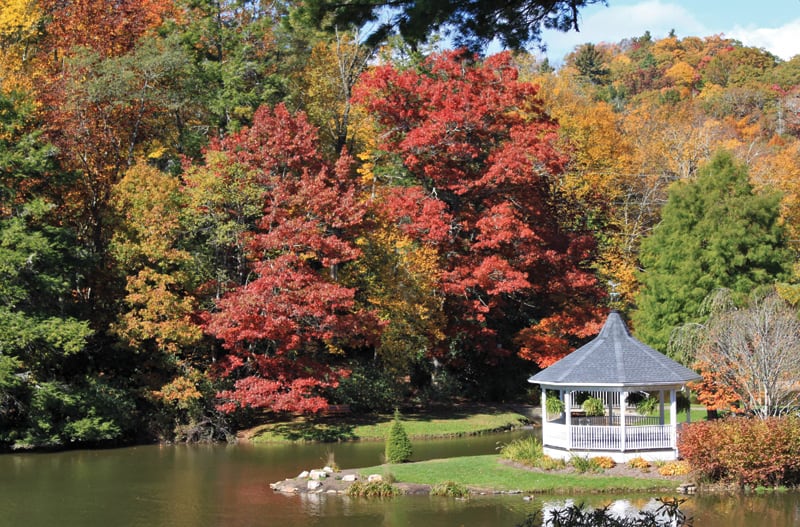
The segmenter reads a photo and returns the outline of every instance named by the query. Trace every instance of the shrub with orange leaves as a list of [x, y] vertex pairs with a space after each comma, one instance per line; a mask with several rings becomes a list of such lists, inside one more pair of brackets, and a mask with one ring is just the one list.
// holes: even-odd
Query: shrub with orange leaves
[[675, 461], [671, 461], [659, 466], [658, 471], [661, 476], [682, 476], [691, 473], [691, 466], [686, 460], [679, 460]]
[[605, 456], [600, 456], [592, 458], [594, 462], [599, 468], [604, 469], [610, 469], [615, 467], [616, 463], [611, 457]]
[[646, 470], [644, 469], [649, 469], [651, 465], [649, 461], [641, 457], [637, 457], [632, 459], [628, 461], [628, 466], [631, 468]]
[[736, 417], [715, 421], [693, 423], [684, 427], [678, 437], [678, 445], [681, 456], [690, 464], [692, 469], [710, 480], [734, 483], [742, 487], [762, 485], [771, 486], [800, 484], [800, 418], [795, 416], [761, 419]]

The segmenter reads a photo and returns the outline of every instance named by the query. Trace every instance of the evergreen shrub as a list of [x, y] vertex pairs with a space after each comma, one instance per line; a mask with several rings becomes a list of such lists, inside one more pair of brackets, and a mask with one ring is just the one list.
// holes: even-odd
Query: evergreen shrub
[[395, 410], [394, 419], [388, 434], [386, 442], [385, 455], [387, 463], [403, 463], [409, 461], [413, 452], [412, 444], [400, 420], [400, 415], [399, 410]]

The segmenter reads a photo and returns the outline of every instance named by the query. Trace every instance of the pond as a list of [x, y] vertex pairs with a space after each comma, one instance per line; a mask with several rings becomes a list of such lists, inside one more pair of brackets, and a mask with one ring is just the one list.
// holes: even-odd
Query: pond
[[[465, 501], [427, 496], [404, 496], [386, 500], [364, 500], [325, 495], [305, 496], [275, 494], [268, 484], [295, 475], [302, 470], [322, 466], [331, 452], [342, 469], [379, 464], [384, 444], [364, 442], [324, 445], [144, 446], [120, 449], [39, 454], [8, 454], [0, 456], [0, 526], [94, 527], [105, 526], [135, 527], [273, 526], [277, 527], [324, 526], [328, 527], [471, 526], [511, 527], [547, 503], [563, 503], [564, 497], [538, 496], [526, 502], [521, 495], [476, 497]], [[775, 493], [766, 495], [693, 497], [686, 507], [698, 527], [779, 527], [800, 525], [800, 496], [794, 493]], [[415, 441], [415, 460], [494, 453], [498, 444], [531, 432], [521, 431], [447, 440]], [[651, 496], [588, 496], [575, 499], [601, 507], [619, 498], [638, 508], [646, 505]]]

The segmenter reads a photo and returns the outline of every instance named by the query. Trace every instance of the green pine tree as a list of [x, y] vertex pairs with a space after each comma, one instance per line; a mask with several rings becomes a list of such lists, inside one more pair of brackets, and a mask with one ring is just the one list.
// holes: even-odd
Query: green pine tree
[[750, 184], [746, 167], [736, 162], [729, 153], [719, 152], [699, 171], [696, 180], [675, 184], [662, 211], [661, 222], [642, 243], [640, 258], [644, 271], [641, 275], [642, 289], [637, 299], [638, 310], [632, 315], [637, 336], [658, 350], [666, 351], [673, 328], [686, 323], [701, 322], [705, 319], [701, 307], [704, 299], [716, 289], [727, 288], [737, 294], [745, 294], [759, 286], [784, 280], [790, 274], [792, 258], [779, 217], [779, 195], [772, 193], [756, 194]]
[[385, 455], [387, 463], [401, 463], [409, 461], [412, 455], [412, 444], [400, 420], [400, 414], [398, 410], [395, 410], [394, 419], [393, 423], [389, 431], [386, 442]]

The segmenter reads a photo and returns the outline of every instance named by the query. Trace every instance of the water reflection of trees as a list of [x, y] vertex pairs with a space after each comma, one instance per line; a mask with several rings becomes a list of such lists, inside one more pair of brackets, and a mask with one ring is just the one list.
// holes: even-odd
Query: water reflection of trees
[[775, 526], [791, 526], [800, 525], [800, 494], [796, 491], [789, 492], [769, 492], [761, 494], [706, 494], [697, 496], [690, 505], [691, 514], [695, 517], [695, 524], [701, 526], [750, 527], [754, 525]]
[[687, 499], [679, 498], [656, 498], [648, 500], [643, 506], [636, 506], [628, 500], [616, 500], [601, 506], [591, 506], [571, 500], [544, 503], [541, 511], [529, 515], [516, 527], [686, 527], [693, 527], [693, 520], [681, 508]]

